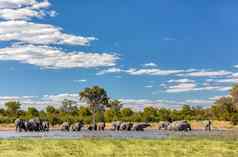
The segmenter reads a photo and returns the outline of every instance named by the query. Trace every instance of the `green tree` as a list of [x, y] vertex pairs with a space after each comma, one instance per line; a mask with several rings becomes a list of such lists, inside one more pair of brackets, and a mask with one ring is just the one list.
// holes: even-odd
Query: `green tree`
[[214, 104], [211, 109], [212, 112], [214, 117], [218, 119], [219, 120], [230, 120], [231, 118], [231, 114], [235, 112], [236, 112], [236, 110], [233, 104], [233, 101], [231, 97], [223, 97], [219, 99], [218, 99]]
[[73, 115], [77, 114], [77, 109], [78, 111], [76, 104], [76, 102], [71, 100], [65, 99], [64, 99], [62, 103], [62, 106], [60, 108], [61, 112], [68, 113], [72, 114]]
[[122, 106], [123, 106], [119, 100], [110, 100], [107, 106], [110, 107], [111, 110], [113, 114], [113, 120], [119, 120], [121, 116], [120, 109], [121, 111]]
[[79, 93], [80, 99], [80, 100], [84, 101], [88, 104], [89, 104], [93, 114], [92, 115], [93, 118], [92, 119], [93, 126], [97, 125], [96, 124], [96, 112], [97, 110], [102, 108], [102, 106], [107, 105], [108, 105], [108, 101], [109, 99], [107, 95], [107, 92], [102, 88], [98, 86], [94, 86], [90, 88], [86, 88]]
[[238, 123], [238, 113], [234, 113], [231, 118], [231, 120], [232, 124], [237, 125]]
[[53, 114], [57, 112], [57, 109], [53, 106], [47, 106], [46, 109], [46, 113], [49, 114]]
[[5, 103], [6, 112], [11, 116], [17, 116], [17, 112], [20, 110], [21, 104], [20, 103], [15, 101], [13, 101]]
[[128, 117], [132, 116], [134, 112], [133, 113], [132, 109], [128, 108], [123, 108], [121, 111], [122, 118], [123, 117]]
[[180, 111], [182, 118], [187, 120], [191, 120], [193, 113], [193, 112], [190, 106], [188, 105], [183, 105], [181, 110]]
[[114, 115], [112, 110], [111, 109], [107, 109], [104, 113], [104, 117], [106, 122], [112, 122], [113, 118]]
[[143, 117], [144, 121], [149, 122], [156, 121], [157, 112], [158, 110], [156, 108], [152, 107], [145, 107], [143, 113]]
[[170, 114], [171, 114], [171, 110], [165, 108], [161, 108], [161, 110], [160, 108], [158, 112], [159, 118], [159, 120], [162, 121], [171, 121], [172, 120]]
[[28, 108], [26, 113], [27, 117], [31, 118], [40, 116], [39, 115], [39, 112], [36, 108], [32, 107], [28, 107]]

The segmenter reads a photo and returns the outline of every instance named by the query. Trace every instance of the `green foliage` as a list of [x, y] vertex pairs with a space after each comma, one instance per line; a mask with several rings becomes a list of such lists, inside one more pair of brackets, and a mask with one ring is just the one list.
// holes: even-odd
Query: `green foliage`
[[6, 112], [11, 115], [17, 115], [18, 110], [20, 109], [21, 105], [19, 102], [13, 101], [9, 101], [11, 102], [8, 102], [5, 104]]
[[237, 125], [238, 123], [238, 113], [234, 113], [231, 117], [231, 122], [235, 125]]
[[232, 96], [224, 97], [219, 99], [209, 108], [204, 109], [200, 107], [192, 107], [188, 105], [184, 105], [179, 109], [173, 109], [161, 108], [159, 109], [151, 107], [147, 107], [142, 111], [136, 111], [129, 108], [122, 108], [121, 102], [117, 100], [110, 100], [107, 95], [107, 92], [102, 88], [95, 86], [91, 88], [87, 88], [80, 92], [80, 99], [88, 103], [88, 107], [82, 106], [78, 108], [76, 102], [69, 100], [65, 99], [60, 107], [56, 109], [53, 105], [45, 107], [47, 108], [43, 111], [40, 111], [33, 107], [29, 107], [26, 111], [21, 110], [21, 103], [12, 101], [5, 104], [5, 108], [0, 108], [0, 123], [13, 123], [16, 118], [29, 119], [34, 117], [38, 117], [44, 120], [48, 120], [51, 125], [55, 125], [60, 124], [65, 121], [72, 123], [82, 121], [87, 124], [91, 123], [93, 121], [94, 123], [102, 121], [109, 122], [120, 120], [120, 121], [131, 122], [154, 122], [163, 121], [190, 120], [205, 120], [209, 119], [218, 120], [223, 120], [230, 121], [234, 124], [238, 124], [238, 100], [238, 84], [231, 89], [230, 95]]

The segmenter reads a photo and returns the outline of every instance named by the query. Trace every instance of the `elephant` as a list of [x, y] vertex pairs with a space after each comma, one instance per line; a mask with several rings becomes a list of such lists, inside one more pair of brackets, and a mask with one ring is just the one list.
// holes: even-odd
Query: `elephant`
[[95, 125], [90, 125], [88, 126], [88, 130], [93, 131], [93, 130], [96, 131], [97, 129], [97, 124], [93, 124]]
[[26, 129], [26, 131], [31, 131], [29, 132], [36, 131], [41, 131], [42, 129], [42, 121], [38, 118], [34, 118], [32, 119], [28, 120], [30, 121], [24, 121], [24, 125]]
[[191, 131], [191, 126], [187, 121], [181, 120], [183, 121], [175, 121], [171, 123], [168, 127], [168, 130], [173, 131]]
[[47, 121], [43, 121], [42, 124], [42, 131], [49, 131], [49, 122]]
[[76, 123], [71, 125], [70, 130], [73, 131], [81, 131], [82, 127], [84, 126], [82, 122], [78, 122]]
[[115, 131], [119, 131], [120, 130], [121, 122], [119, 121], [114, 121], [116, 122], [112, 122], [112, 126], [111, 130]]
[[212, 123], [210, 120], [205, 121], [203, 122], [204, 126], [204, 130], [207, 131], [211, 131]]
[[161, 121], [160, 123], [159, 121], [158, 128], [160, 130], [168, 130], [168, 126], [170, 125], [170, 122], [166, 121]]
[[120, 125], [120, 130], [126, 131], [130, 131], [132, 129], [133, 125], [133, 123], [125, 122]]
[[152, 125], [148, 124], [149, 123], [137, 123], [139, 124], [134, 124], [132, 128], [132, 130], [137, 131], [144, 131], [144, 129]]
[[60, 130], [63, 131], [70, 131], [70, 124], [68, 122], [64, 122], [60, 127]]
[[100, 131], [104, 131], [105, 127], [106, 127], [105, 122], [99, 122], [98, 125], [98, 130]]
[[22, 132], [22, 130], [27, 131], [27, 129], [25, 125], [25, 121], [21, 119], [16, 119], [15, 121], [16, 131]]

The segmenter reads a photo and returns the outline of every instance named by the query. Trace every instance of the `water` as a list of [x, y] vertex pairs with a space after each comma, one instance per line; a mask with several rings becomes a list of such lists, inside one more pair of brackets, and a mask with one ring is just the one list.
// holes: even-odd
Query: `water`
[[142, 132], [132, 131], [89, 131], [83, 130], [85, 131], [75, 132], [67, 132], [59, 131], [39, 132], [25, 132], [5, 131], [0, 131], [0, 139], [9, 139], [28, 138], [37, 138], [56, 139], [71, 139], [90, 138], [104, 138], [123, 139], [133, 138], [154, 139], [158, 139], [165, 138], [169, 135], [167, 133], [158, 131], [156, 130], [151, 130]]
[[4, 131], [0, 131], [0, 139], [12, 139], [33, 138], [54, 139], [71, 139], [92, 138], [102, 138], [123, 139], [162, 139], [167, 138], [171, 136], [179, 137], [182, 136], [190, 136], [197, 137], [195, 136], [214, 137], [237, 137], [238, 139], [238, 135], [237, 131], [233, 131], [215, 130], [210, 132], [206, 131], [198, 130], [194, 130], [189, 132], [185, 132], [163, 131], [156, 130], [134, 131], [108, 131], [110, 130], [102, 131], [93, 131], [83, 130], [79, 132], [66, 132], [55, 130], [51, 130], [53, 131], [45, 132], [26, 132]]

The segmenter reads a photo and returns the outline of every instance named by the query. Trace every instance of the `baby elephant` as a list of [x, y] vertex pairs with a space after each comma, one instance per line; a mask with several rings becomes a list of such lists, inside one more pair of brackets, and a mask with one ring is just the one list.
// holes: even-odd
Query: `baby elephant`
[[170, 122], [166, 121], [161, 121], [160, 123], [159, 121], [158, 128], [160, 130], [168, 130], [168, 128], [170, 124]]
[[106, 127], [105, 122], [99, 122], [97, 126], [99, 131], [104, 131], [105, 127]]
[[112, 122], [112, 126], [111, 130], [115, 131], [119, 131], [120, 130], [121, 122], [119, 121], [114, 121], [116, 122]]
[[60, 130], [63, 131], [70, 131], [70, 124], [68, 122], [64, 122], [60, 127]]
[[133, 123], [122, 123], [120, 126], [120, 130], [125, 131], [130, 131], [132, 129], [133, 125]]
[[82, 127], [84, 126], [83, 123], [79, 122], [76, 123], [71, 125], [70, 130], [73, 131], [81, 131]]

